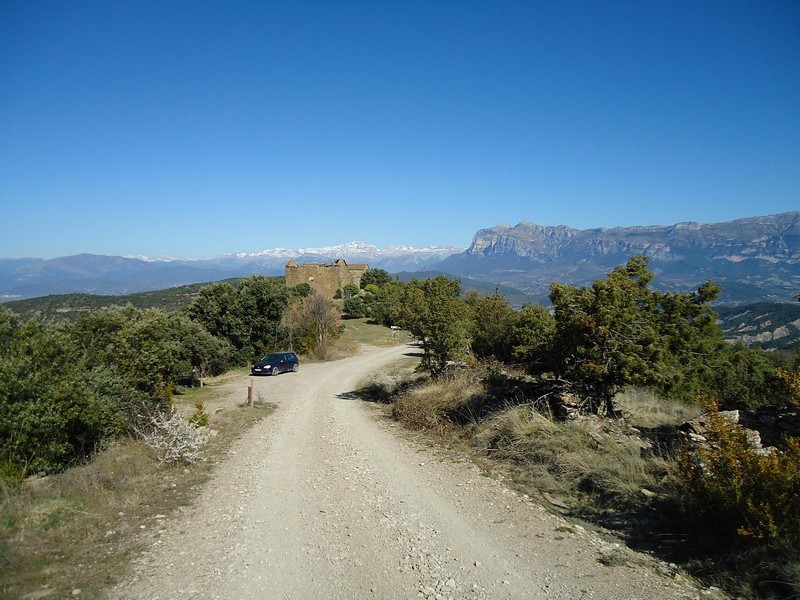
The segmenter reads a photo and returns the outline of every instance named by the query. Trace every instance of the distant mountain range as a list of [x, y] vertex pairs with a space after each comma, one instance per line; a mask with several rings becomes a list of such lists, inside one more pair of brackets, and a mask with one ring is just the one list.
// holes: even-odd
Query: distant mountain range
[[515, 226], [501, 225], [477, 232], [469, 249], [433, 265], [429, 269], [514, 287], [541, 299], [546, 297], [551, 281], [583, 286], [604, 276], [616, 265], [625, 263], [630, 256], [640, 254], [650, 257], [650, 268], [655, 274], [653, 285], [662, 289], [690, 290], [711, 277], [724, 288], [719, 300], [729, 303], [761, 301], [792, 301], [800, 290], [800, 211], [775, 215], [749, 218], [716, 224], [682, 223], [670, 226], [627, 227], [579, 230], [563, 226], [542, 226], [526, 221]]
[[453, 254], [462, 252], [464, 248], [446, 247], [391, 247], [384, 249], [359, 242], [320, 248], [294, 249], [280, 248], [253, 253], [237, 253], [206, 260], [110, 256], [83, 254], [46, 260], [34, 258], [0, 259], [0, 302], [55, 294], [84, 293], [111, 295], [122, 295], [195, 283], [255, 275], [283, 275], [286, 262], [291, 259], [301, 262], [325, 262], [340, 258], [357, 263], [367, 263], [372, 267], [394, 272], [423, 269]]
[[237, 253], [206, 260], [185, 260], [162, 258], [102, 256], [85, 254], [52, 259], [0, 259], [0, 301], [76, 292], [119, 295], [251, 275], [283, 275], [286, 261], [325, 262], [340, 258], [397, 273], [443, 273], [479, 282], [488, 289], [498, 285], [522, 291], [521, 297], [545, 302], [551, 281], [577, 285], [589, 284], [635, 254], [649, 255], [655, 287], [672, 290], [692, 290], [711, 277], [724, 287], [720, 300], [727, 303], [767, 301], [792, 301], [800, 290], [800, 211], [776, 215], [748, 218], [717, 224], [681, 223], [670, 226], [650, 226], [579, 230], [563, 226], [544, 226], [524, 221], [515, 226], [503, 225], [477, 231], [469, 249], [450, 247], [409, 248], [403, 247], [380, 248], [359, 242], [322, 248], [294, 249], [280, 248], [253, 253]]

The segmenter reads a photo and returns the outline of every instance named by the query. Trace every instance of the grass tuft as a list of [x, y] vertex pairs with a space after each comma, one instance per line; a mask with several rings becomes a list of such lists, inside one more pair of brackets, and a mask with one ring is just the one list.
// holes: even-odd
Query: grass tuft
[[497, 414], [483, 425], [473, 439], [473, 445], [494, 460], [512, 464], [518, 479], [528, 480], [525, 492], [555, 493], [562, 497], [569, 496], [575, 504], [581, 502], [581, 496], [589, 496], [582, 501], [601, 502], [606, 506], [620, 507], [639, 502], [643, 489], [658, 487], [669, 467], [664, 459], [646, 456], [643, 452], [649, 445], [637, 437], [623, 434], [614, 429], [606, 430], [605, 423], [595, 419], [555, 422], [526, 406], [517, 406]]
[[419, 379], [416, 384], [401, 394], [392, 407], [392, 416], [411, 429], [441, 431], [451, 428], [458, 421], [471, 416], [471, 405], [485, 397], [485, 387], [472, 369], [457, 369], [435, 379]]
[[637, 388], [628, 388], [615, 397], [615, 404], [631, 425], [644, 428], [654, 428], [684, 423], [701, 415], [704, 410], [697, 404], [686, 404], [679, 402], [671, 402], [665, 401], [650, 391]]

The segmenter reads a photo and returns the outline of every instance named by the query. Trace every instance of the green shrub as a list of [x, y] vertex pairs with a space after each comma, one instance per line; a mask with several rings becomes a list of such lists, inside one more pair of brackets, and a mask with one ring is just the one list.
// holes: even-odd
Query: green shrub
[[714, 364], [713, 377], [708, 380], [705, 389], [715, 397], [722, 408], [726, 410], [738, 409], [743, 410], [752, 410], [764, 403], [767, 397], [770, 404], [785, 405], [788, 399], [785, 390], [785, 386], [776, 373], [774, 357], [759, 348], [748, 348], [740, 345], [732, 346], [725, 345], [711, 360]]
[[786, 437], [781, 448], [767, 453], [753, 451], [745, 430], [733, 424], [719, 413], [716, 401], [705, 398], [704, 403], [709, 415], [709, 445], [685, 451], [680, 461], [680, 468], [684, 476], [685, 488], [693, 499], [700, 514], [723, 530], [733, 530], [742, 536], [761, 541], [784, 539], [800, 545], [800, 512], [797, 507], [800, 493], [800, 440]]
[[195, 411], [188, 421], [197, 427], [204, 427], [208, 425], [209, 421], [209, 416], [205, 409], [203, 401], [198, 399], [195, 403]]
[[358, 296], [353, 296], [344, 301], [343, 311], [346, 316], [350, 318], [363, 318], [366, 314], [366, 306], [362, 298]]
[[35, 318], [21, 324], [0, 306], [0, 461], [12, 465], [3, 470], [8, 473], [19, 471], [23, 477], [31, 473], [55, 473], [88, 459], [98, 446], [115, 437], [131, 432], [139, 415], [169, 408], [176, 383], [197, 365], [213, 370], [226, 362], [227, 344], [214, 338], [198, 324], [179, 314], [168, 314], [154, 310], [142, 311], [131, 307], [98, 311], [82, 315], [73, 323], [49, 324]]
[[86, 459], [106, 436], [111, 424], [115, 423], [115, 408], [110, 399], [102, 395], [82, 368], [82, 357], [63, 328], [32, 320], [19, 327], [0, 353], [0, 460], [11, 463], [24, 474], [61, 471], [66, 465]]

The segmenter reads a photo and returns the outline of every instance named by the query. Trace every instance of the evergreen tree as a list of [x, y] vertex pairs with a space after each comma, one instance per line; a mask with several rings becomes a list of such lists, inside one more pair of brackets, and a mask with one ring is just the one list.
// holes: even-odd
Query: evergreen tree
[[383, 269], [377, 268], [368, 270], [361, 276], [360, 283], [361, 289], [365, 289], [370, 285], [375, 285], [380, 287], [385, 285], [391, 281], [391, 277], [388, 272]]
[[398, 313], [398, 323], [418, 338], [423, 350], [422, 366], [434, 376], [441, 374], [449, 362], [465, 356], [469, 345], [469, 310], [461, 296], [461, 285], [459, 280], [441, 276], [422, 281], [413, 280], [406, 286]]
[[556, 326], [553, 350], [555, 371], [559, 377], [571, 381], [590, 395], [592, 410], [614, 415], [613, 397], [623, 387], [629, 384], [654, 387], [664, 390], [684, 385], [705, 368], [709, 359], [721, 343], [721, 334], [715, 323], [715, 313], [706, 305], [719, 293], [719, 287], [709, 282], [691, 293], [661, 293], [648, 288], [653, 276], [647, 268], [648, 258], [634, 255], [625, 266], [616, 267], [605, 280], [598, 280], [590, 287], [579, 288], [552, 283], [550, 299], [554, 307]]
[[513, 344], [511, 336], [512, 329], [518, 315], [503, 296], [496, 295], [481, 298], [467, 299], [467, 303], [472, 305], [472, 336], [471, 347], [474, 354], [481, 358], [493, 357], [502, 361], [510, 361], [513, 357]]

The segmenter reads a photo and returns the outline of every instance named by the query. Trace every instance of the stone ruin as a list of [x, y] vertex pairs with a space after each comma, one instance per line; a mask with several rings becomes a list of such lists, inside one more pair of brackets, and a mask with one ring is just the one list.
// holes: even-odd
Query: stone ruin
[[285, 267], [285, 281], [287, 287], [294, 287], [303, 283], [309, 284], [313, 290], [318, 291], [330, 300], [336, 296], [336, 292], [350, 283], [360, 288], [361, 277], [370, 267], [366, 264], [356, 264], [348, 265], [344, 259], [338, 259], [330, 263], [309, 263], [299, 264], [293, 260], [289, 260]]
[[[767, 449], [778, 445], [783, 435], [788, 435], [794, 437], [800, 437], [800, 412], [771, 405], [764, 405], [752, 412], [745, 412], [737, 410], [725, 411], [719, 413], [732, 424], [743, 428], [754, 451], [762, 453], [771, 452]], [[701, 445], [708, 444], [709, 416], [703, 415], [679, 426], [678, 431], [686, 440], [695, 445]]]

